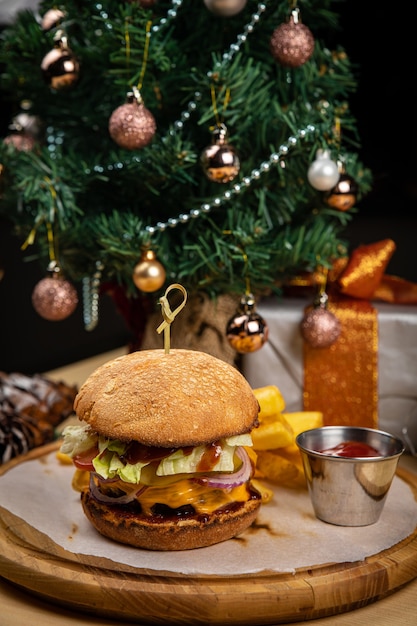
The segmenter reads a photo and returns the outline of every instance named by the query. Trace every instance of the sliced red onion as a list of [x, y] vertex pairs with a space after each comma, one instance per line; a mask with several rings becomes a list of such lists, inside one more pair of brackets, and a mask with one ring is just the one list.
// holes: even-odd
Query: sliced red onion
[[[110, 496], [103, 494], [97, 485], [94, 479], [94, 475], [91, 471], [90, 476], [90, 492], [93, 497], [100, 502], [111, 504], [127, 504], [133, 501], [137, 495], [144, 487], [136, 485], [134, 487], [129, 493], [118, 496]], [[99, 478], [100, 483], [105, 481]], [[114, 480], [110, 479], [110, 482], [115, 482]]]
[[220, 473], [202, 477], [201, 478], [193, 477], [193, 480], [199, 483], [210, 487], [226, 489], [229, 488], [233, 488], [245, 483], [250, 479], [252, 471], [252, 466], [248, 455], [246, 451], [243, 447], [238, 447], [236, 451], [237, 456], [241, 459], [242, 464], [236, 472], [230, 473]]

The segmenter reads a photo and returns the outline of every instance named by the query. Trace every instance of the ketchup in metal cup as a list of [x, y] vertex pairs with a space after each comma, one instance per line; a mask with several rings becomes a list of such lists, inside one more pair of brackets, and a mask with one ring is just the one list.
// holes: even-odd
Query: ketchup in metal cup
[[359, 457], [372, 457], [381, 456], [380, 452], [371, 446], [365, 443], [361, 442], [350, 441], [346, 441], [336, 445], [336, 446], [327, 449], [319, 450], [319, 452], [333, 456], [350, 457], [350, 458]]

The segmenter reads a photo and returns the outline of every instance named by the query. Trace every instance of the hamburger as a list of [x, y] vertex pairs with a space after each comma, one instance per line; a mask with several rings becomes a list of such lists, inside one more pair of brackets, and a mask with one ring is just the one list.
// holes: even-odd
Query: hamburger
[[261, 504], [261, 495], [251, 483], [256, 463], [256, 456], [252, 449], [251, 430], [258, 425], [259, 404], [248, 382], [235, 367], [209, 354], [193, 350], [174, 349], [169, 352], [157, 349], [138, 351], [109, 361], [93, 372], [81, 387], [74, 401], [74, 409], [81, 423], [64, 428], [61, 452], [70, 456], [77, 472], [87, 478], [79, 489], [84, 513], [99, 533], [115, 541], [139, 548], [154, 550], [182, 550], [198, 548], [222, 542], [241, 533], [254, 522]]

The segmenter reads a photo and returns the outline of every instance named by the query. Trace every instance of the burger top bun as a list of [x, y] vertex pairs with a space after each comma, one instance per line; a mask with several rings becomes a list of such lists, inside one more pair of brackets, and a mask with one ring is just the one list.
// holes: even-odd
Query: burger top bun
[[183, 349], [172, 349], [169, 353], [159, 349], [137, 351], [110, 361], [101, 366], [90, 375], [81, 387], [74, 401], [74, 408], [79, 418], [87, 422], [93, 430], [106, 437], [125, 441], [135, 440], [149, 446], [170, 447], [195, 446], [215, 441], [222, 438], [249, 432], [257, 423], [259, 404], [249, 384], [242, 374], [230, 364], [203, 352]]

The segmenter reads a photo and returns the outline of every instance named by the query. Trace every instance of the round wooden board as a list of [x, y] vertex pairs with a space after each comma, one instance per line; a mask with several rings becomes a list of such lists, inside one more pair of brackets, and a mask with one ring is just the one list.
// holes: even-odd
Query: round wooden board
[[[110, 570], [103, 559], [95, 558], [87, 565], [66, 558], [62, 551], [43, 550], [34, 531], [32, 540], [23, 540], [14, 531], [13, 516], [4, 509], [0, 509], [0, 570], [3, 577], [28, 591], [54, 603], [84, 612], [128, 622], [147, 624], [178, 624], [261, 625], [290, 623], [338, 614], [358, 608], [387, 596], [417, 577], [417, 529], [406, 539], [386, 550], [360, 562], [329, 565], [298, 569], [295, 574], [236, 576], [230, 578], [170, 576]], [[57, 445], [52, 444], [11, 462], [0, 468], [0, 475], [22, 461], [51, 452]], [[397, 474], [410, 485], [417, 500], [417, 477], [400, 468]], [[25, 537], [31, 537], [26, 528]]]

